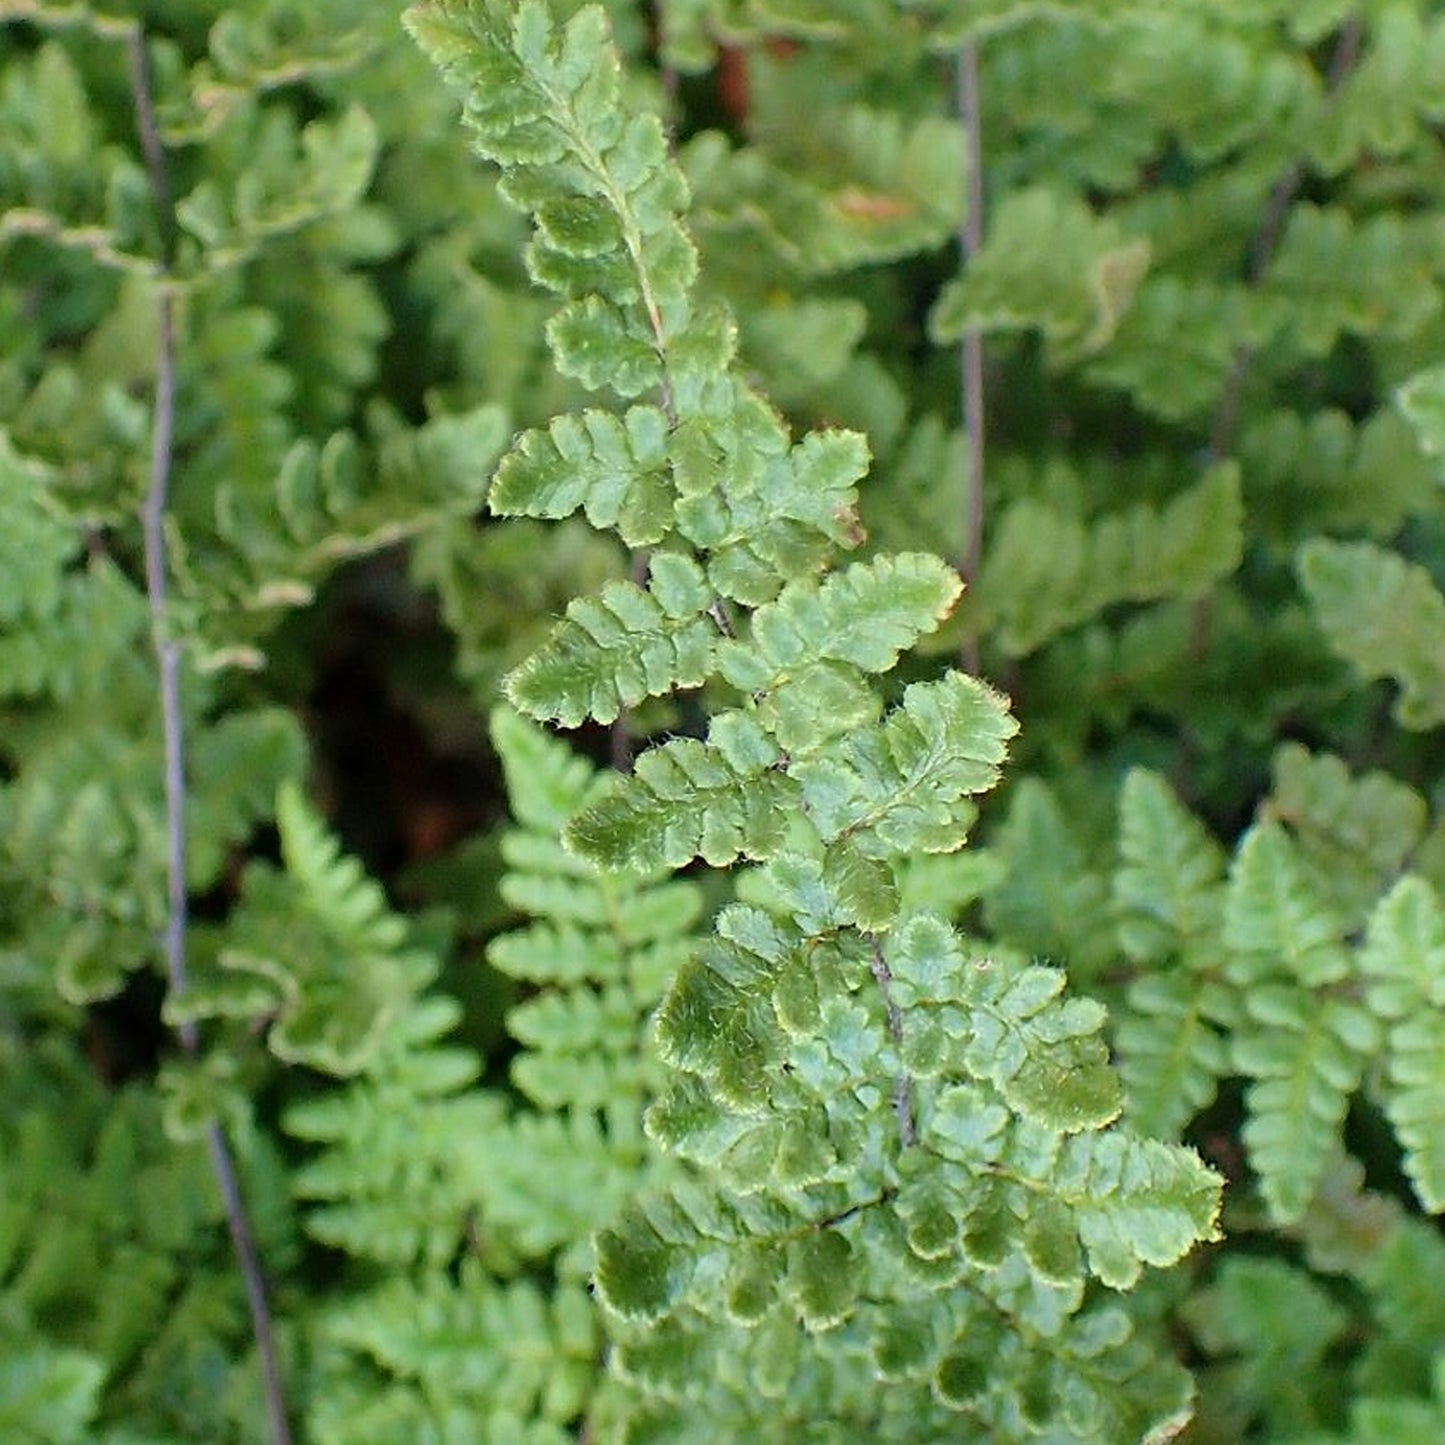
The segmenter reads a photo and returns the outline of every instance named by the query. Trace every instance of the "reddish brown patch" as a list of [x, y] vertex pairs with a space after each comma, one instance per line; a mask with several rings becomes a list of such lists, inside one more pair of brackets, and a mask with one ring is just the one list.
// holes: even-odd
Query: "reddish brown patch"
[[747, 118], [750, 106], [750, 95], [746, 53], [742, 48], [734, 46], [721, 46], [718, 51], [717, 86], [719, 100], [724, 111], [733, 122], [740, 124]]
[[916, 215], [917, 207], [913, 202], [901, 197], [878, 192], [867, 191], [857, 187], [849, 187], [838, 193], [834, 200], [836, 208], [851, 219], [873, 222], [884, 222], [904, 219]]

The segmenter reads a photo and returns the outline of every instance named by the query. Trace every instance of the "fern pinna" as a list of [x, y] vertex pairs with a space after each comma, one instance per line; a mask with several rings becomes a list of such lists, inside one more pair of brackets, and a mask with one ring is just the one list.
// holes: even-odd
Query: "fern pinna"
[[839, 567], [838, 552], [861, 545], [856, 488], [869, 463], [862, 437], [834, 429], [797, 438], [738, 368], [732, 316], [697, 292], [698, 256], [684, 223], [690, 197], [661, 121], [623, 74], [598, 7], [559, 23], [540, 1], [434, 0], [408, 12], [409, 28], [458, 92], [477, 148], [501, 168], [506, 195], [535, 222], [527, 259], [532, 279], [563, 299], [547, 330], [558, 369], [590, 390], [612, 392], [626, 410], [588, 409], [521, 436], [498, 467], [489, 499], [498, 514], [558, 519], [577, 512], [648, 554], [646, 575], [574, 602], [548, 642], [509, 676], [509, 699], [534, 720], [608, 723], [644, 700], [700, 688], [712, 711], [704, 735], [664, 741], [567, 821], [561, 836], [578, 859], [611, 870], [750, 864], [745, 901], [722, 907], [709, 940], [675, 972], [656, 1015], [656, 1039], [670, 1076], [646, 1115], [650, 1138], [692, 1168], [670, 1187], [645, 1192], [596, 1241], [595, 1285], [610, 1317], [616, 1389], [598, 1409], [597, 1429], [629, 1440], [850, 1439], [1121, 1440], [1168, 1434], [1187, 1416], [1190, 1385], [1122, 1292], [1213, 1233], [1219, 1182], [1188, 1149], [1144, 1140], [1119, 1122], [1121, 1092], [1101, 1037], [1102, 1008], [1064, 995], [1061, 974], [1003, 950], [984, 951], [940, 916], [905, 904], [898, 878], [906, 859], [960, 849], [1016, 727], [1001, 696], [959, 672], [888, 686], [899, 658], [948, 616], [962, 584], [930, 554], [879, 555]]

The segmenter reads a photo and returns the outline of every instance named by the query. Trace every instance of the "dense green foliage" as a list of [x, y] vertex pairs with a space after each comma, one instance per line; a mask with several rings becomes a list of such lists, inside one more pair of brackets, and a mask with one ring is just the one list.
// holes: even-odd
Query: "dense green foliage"
[[[727, 1441], [1439, 1445], [1445, 1426], [1445, 408], [1445, 15], [1432, 0], [832, 0], [446, 0], [198, 5], [0, 0], [0, 1436], [45, 1445], [269, 1442], [266, 1339], [217, 1150], [235, 1156], [294, 1437], [314, 1445]], [[988, 444], [965, 429], [959, 379], [982, 337]], [[970, 461], [984, 464], [982, 560], [974, 570]], [[184, 982], [175, 973], [176, 892], [190, 899]], [[971, 181], [985, 198], [979, 244], [964, 230]], [[977, 61], [981, 120], [958, 83]]]

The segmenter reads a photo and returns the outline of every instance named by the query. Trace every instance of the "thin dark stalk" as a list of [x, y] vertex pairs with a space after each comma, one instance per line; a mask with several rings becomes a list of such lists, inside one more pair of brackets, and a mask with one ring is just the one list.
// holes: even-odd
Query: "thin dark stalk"
[[[959, 561], [960, 573], [968, 585], [973, 585], [980, 567], [984, 516], [985, 405], [982, 337], [976, 327], [965, 330], [961, 344], [961, 407], [967, 444], [967, 461], [963, 549]], [[960, 47], [956, 64], [956, 109], [965, 133], [966, 159], [966, 212], [958, 237], [960, 260], [964, 265], [981, 248], [983, 236], [983, 193], [981, 115], [977, 41], [969, 40]], [[978, 638], [970, 636], [963, 645], [963, 665], [975, 675], [980, 669]]]
[[852, 1204], [832, 1214], [812, 1222], [802, 1229], [792, 1231], [783, 1238], [799, 1238], [805, 1231], [819, 1231], [837, 1226], [879, 1205], [890, 1201], [896, 1197], [896, 1189], [888, 1187], [872, 1198]]
[[[892, 976], [878, 941], [875, 937], [871, 940], [872, 950], [870, 968], [882, 996], [888, 1033], [901, 1055], [904, 1039], [903, 1015], [891, 991]], [[892, 1100], [898, 1123], [901, 1142], [906, 1148], [918, 1142], [913, 1106], [913, 1089], [911, 1077], [900, 1063], [900, 1072], [895, 1081]]]
[[274, 1445], [292, 1445], [292, 1437], [264, 1274], [241, 1194], [237, 1172], [224, 1130], [219, 1123], [212, 1123], [207, 1130], [207, 1146], [212, 1168], [223, 1203], [229, 1235], [243, 1280], [256, 1346], [271, 1436]]
[[[1250, 247], [1246, 276], [1251, 289], [1259, 286], [1277, 250], [1289, 212], [1305, 179], [1305, 164], [1297, 158], [1280, 175], [1272, 186], [1263, 217]], [[1235, 351], [1231, 370], [1220, 396], [1211, 427], [1207, 453], [1210, 462], [1222, 461], [1233, 450], [1243, 392], [1255, 359], [1252, 348], [1242, 343]], [[1332, 102], [1357, 64], [1363, 36], [1363, 23], [1358, 15], [1351, 18], [1339, 35], [1326, 76], [1326, 97]]]
[[[156, 367], [148, 489], [142, 508], [145, 580], [160, 694], [167, 843], [167, 911], [163, 948], [170, 995], [180, 1001], [188, 990], [186, 951], [187, 921], [184, 734], [181, 694], [181, 647], [169, 630], [165, 522], [172, 473], [176, 408], [176, 317], [169, 267], [174, 229], [164, 152], [155, 115], [143, 29], [137, 24], [127, 36], [131, 87], [138, 131], [160, 224], [164, 259], [158, 283]], [[208, 1152], [246, 1292], [261, 1368], [272, 1438], [276, 1445], [292, 1445], [263, 1274], [241, 1196], [234, 1162], [222, 1125], [214, 1122], [207, 1131]], [[198, 1028], [193, 1020], [183, 1019], [177, 1030], [183, 1051], [191, 1059], [199, 1054]]]
[[[1284, 169], [1271, 188], [1262, 220], [1250, 247], [1246, 275], [1249, 287], [1258, 288], [1277, 250], [1291, 208], [1305, 179], [1305, 165], [1299, 158]], [[1210, 465], [1224, 460], [1234, 450], [1244, 391], [1255, 361], [1254, 349], [1243, 343], [1237, 347], [1213, 417], [1205, 455]], [[1363, 35], [1363, 22], [1357, 14], [1341, 29], [1326, 76], [1326, 96], [1331, 103], [1357, 64]], [[1194, 606], [1189, 647], [1191, 659], [1196, 663], [1203, 660], [1211, 642], [1213, 615], [1212, 598], [1206, 594]]]
[[[158, 301], [157, 373], [154, 393], [149, 486], [142, 511], [145, 574], [153, 643], [158, 669], [162, 725], [167, 845], [167, 916], [164, 937], [164, 952], [171, 994], [179, 999], [188, 989], [185, 951], [188, 916], [185, 877], [185, 782], [180, 684], [180, 648], [169, 634], [166, 615], [168, 599], [165, 565], [165, 517], [171, 465], [175, 408], [175, 341], [174, 300], [163, 280]], [[177, 1028], [186, 1054], [196, 1055], [198, 1042], [195, 1022], [186, 1018]]]

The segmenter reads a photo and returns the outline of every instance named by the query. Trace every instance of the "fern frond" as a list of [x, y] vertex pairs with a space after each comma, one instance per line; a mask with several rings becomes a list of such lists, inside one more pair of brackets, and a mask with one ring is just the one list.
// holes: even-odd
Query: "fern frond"
[[1216, 936], [1221, 921], [1224, 852], [1192, 813], [1183, 807], [1165, 781], [1156, 774], [1137, 768], [1126, 776], [1119, 795], [1120, 865], [1114, 876], [1113, 893], [1120, 945], [1130, 958], [1143, 962], [1154, 962], [1189, 952], [1193, 946]]
[[1404, 338], [1419, 332], [1438, 312], [1439, 300], [1432, 290], [1411, 285], [1407, 278], [1425, 262], [1430, 242], [1414, 218], [1385, 213], [1358, 222], [1345, 208], [1302, 203], [1294, 205], [1261, 293], [1267, 302], [1286, 302], [1293, 330], [1290, 339], [1305, 356], [1324, 356], [1343, 333], [1367, 336], [1382, 330]]
[[1234, 996], [1215, 978], [1226, 893], [1224, 852], [1160, 776], [1137, 768], [1127, 775], [1120, 793], [1120, 863], [1114, 875], [1113, 894], [1119, 943], [1128, 957], [1151, 967], [1127, 984], [1124, 1007], [1117, 1011], [1115, 1031], [1131, 1123], [1149, 1136], [1171, 1138], [1214, 1097], [1217, 1082], [1228, 1070], [1228, 1053], [1216, 1016]]
[[505, 1112], [500, 1098], [469, 1089], [479, 1074], [480, 1062], [470, 1051], [439, 1042], [458, 1023], [459, 1007], [447, 998], [422, 998], [391, 1025], [359, 1075], [343, 1089], [291, 1105], [282, 1121], [289, 1135], [322, 1148], [294, 1174], [292, 1189], [307, 1205], [306, 1228], [316, 1239], [359, 1258], [387, 1264], [436, 1263], [453, 1259], [481, 1192], [481, 1182]]
[[1241, 1135], [1272, 1215], [1283, 1224], [1299, 1219], [1317, 1190], [1342, 1126], [1351, 1095], [1359, 1087], [1368, 1055], [1378, 1038], [1369, 1015], [1357, 1006], [1331, 997], [1320, 1002], [1297, 990], [1254, 986], [1246, 998], [1246, 1007], [1258, 1028], [1242, 1031], [1232, 1040], [1231, 1057], [1235, 1068], [1253, 1080], [1247, 1092], [1248, 1119]]
[[715, 715], [706, 742], [680, 738], [640, 755], [633, 776], [615, 782], [610, 792], [575, 816], [567, 826], [564, 839], [584, 858], [604, 869], [677, 867], [699, 856], [715, 866], [724, 866], [741, 856], [764, 859], [779, 850], [790, 810], [797, 805], [798, 787], [778, 767], [783, 755], [757, 722], [739, 711]]
[[545, 430], [531, 430], [518, 439], [495, 473], [488, 498], [491, 509], [501, 516], [522, 515], [560, 520], [581, 509], [594, 528], [615, 530], [630, 547], [651, 546], [661, 541], [671, 528], [673, 495], [667, 446], [667, 418], [658, 407], [637, 405], [621, 417], [595, 410], [555, 418]]
[[1003, 513], [979, 579], [977, 604], [1001, 645], [1015, 657], [1031, 653], [1048, 640], [1118, 602], [1199, 596], [1237, 567], [1241, 556], [1243, 513], [1237, 470], [1230, 464], [1213, 469], [1158, 509], [1142, 505], [1085, 522], [1031, 497], [1015, 502]]
[[1136, 1284], [1145, 1266], [1162, 1267], [1176, 1262], [1194, 1246], [1218, 1205], [1214, 1182], [1192, 1152], [1117, 1132], [1075, 1135], [1069, 1141], [1059, 1162], [1060, 1178], [1050, 1186], [1072, 1209], [1091, 1273], [1111, 1288], [1126, 1289]]
[[[1395, 535], [1408, 516], [1426, 509], [1438, 483], [1423, 434], [1397, 411], [1381, 409], [1359, 423], [1339, 409], [1327, 408], [1307, 418], [1290, 409], [1280, 409], [1243, 428], [1239, 451], [1251, 529], [1277, 545], [1293, 548], [1319, 534], [1365, 533], [1379, 540]], [[1399, 394], [1402, 408], [1409, 388]], [[1417, 393], [1423, 405], [1426, 392]]]
[[1436, 366], [1416, 374], [1397, 391], [1396, 396], [1398, 408], [1413, 431], [1425, 456], [1434, 462], [1438, 473], [1439, 459], [1445, 452], [1445, 367]]
[[1238, 1256], [1224, 1261], [1215, 1280], [1185, 1305], [1184, 1317], [1202, 1348], [1222, 1363], [1205, 1387], [1230, 1392], [1283, 1436], [1297, 1438], [1297, 1430], [1316, 1419], [1317, 1372], [1350, 1324], [1349, 1317], [1328, 1291], [1303, 1270], [1278, 1258]]
[[[806, 1398], [837, 1341], [863, 1339], [889, 1379], [930, 1385], [943, 1410], [988, 1417], [1002, 1440], [1018, 1439], [1007, 1421], [1035, 1370], [1060, 1380], [1124, 1343], [1129, 1331], [1082, 1344], [1099, 1322], [1080, 1310], [1086, 1272], [1123, 1288], [1148, 1264], [1170, 1263], [1213, 1227], [1218, 1184], [1192, 1154], [1103, 1128], [1117, 1111], [1117, 1088], [1098, 1034], [1103, 1011], [1061, 1001], [1058, 974], [1002, 960], [985, 967], [940, 920], [918, 915], [895, 931], [876, 966], [857, 939], [799, 938], [795, 923], [736, 908], [719, 919], [720, 940], [681, 974], [659, 1012], [659, 1042], [683, 1078], [649, 1113], [652, 1134], [719, 1172], [639, 1201], [598, 1238], [597, 1289], [623, 1325], [623, 1367], [634, 1379], [702, 1408], [728, 1408], [700, 1383], [687, 1384], [664, 1363], [691, 1339], [734, 1351], [720, 1331], [744, 1326], [761, 1339], [778, 1318], [809, 1336], [807, 1357], [777, 1356], [770, 1385], [747, 1376], [769, 1398]], [[997, 1323], [997, 1310], [1054, 1322], [1033, 1344]], [[1128, 1410], [1129, 1386], [1100, 1394], [1097, 1408]], [[916, 1061], [903, 1103], [892, 1074]], [[813, 905], [798, 898], [789, 911], [805, 916]], [[776, 878], [776, 897], [786, 903], [790, 885]], [[1037, 1424], [1054, 1408], [1040, 1400]]]
[[1445, 723], [1445, 666], [1436, 642], [1445, 628], [1445, 600], [1426, 571], [1396, 554], [1367, 542], [1343, 543], [1318, 538], [1301, 548], [1296, 568], [1316, 619], [1332, 650], [1368, 681], [1390, 677], [1401, 686], [1394, 714], [1403, 726], [1419, 730]]
[[935, 1007], [924, 1036], [941, 1028], [963, 1069], [996, 1088], [1010, 1108], [1055, 1130], [1099, 1129], [1117, 1117], [1121, 1093], [1098, 1035], [1104, 1022], [1104, 1008], [1088, 998], [1064, 998], [1064, 974], [1053, 968], [1021, 967], [1007, 958], [973, 958], [965, 965], [958, 938], [941, 921], [924, 913], [906, 921], [884, 953], [893, 977], [893, 993], [901, 1005], [920, 997]]
[[1445, 1016], [1438, 1007], [1394, 1024], [1388, 1031], [1388, 1086], [1385, 1109], [1404, 1151], [1402, 1165], [1422, 1206], [1435, 1215], [1445, 1210]]
[[1386, 1020], [1387, 1078], [1384, 1104], [1404, 1148], [1403, 1165], [1424, 1207], [1434, 1213], [1445, 1209], [1445, 1040], [1445, 911], [1431, 885], [1410, 875], [1399, 882], [1372, 913], [1360, 960], [1371, 1006]]
[[1004, 943], [1044, 958], [1067, 964], [1085, 979], [1116, 957], [1116, 943], [1107, 922], [1107, 877], [1092, 861], [1090, 848], [1080, 839], [1063, 803], [1041, 779], [1024, 777], [1012, 793], [1007, 814], [993, 836], [989, 850], [999, 874], [985, 896], [985, 916], [990, 932]]
[[[438, 964], [428, 952], [410, 945], [405, 922], [389, 910], [382, 892], [356, 860], [346, 856], [292, 781], [280, 788], [276, 803], [285, 872], [258, 861], [246, 871], [242, 899], [226, 930], [219, 960], [222, 968], [262, 982], [272, 997], [275, 1017], [267, 1043], [278, 1057], [343, 1076], [363, 1070], [412, 996], [434, 976]], [[168, 1008], [172, 1017], [204, 1017], [211, 1011], [232, 1012], [224, 981], [213, 990], [203, 981]]]
[[1215, 1098], [1218, 1081], [1229, 1073], [1228, 1045], [1206, 1006], [1208, 997], [1195, 980], [1176, 974], [1163, 976], [1150, 973], [1133, 980], [1126, 991], [1126, 1006], [1117, 1013], [1115, 1035], [1120, 1056], [1119, 1069], [1127, 1094], [1127, 1116], [1131, 1125], [1152, 1138], [1177, 1138], [1184, 1125]]
[[437, 1273], [419, 1282], [397, 1277], [330, 1311], [321, 1333], [330, 1349], [394, 1382], [395, 1403], [407, 1406], [378, 1420], [375, 1413], [347, 1414], [345, 1377], [330, 1381], [317, 1406], [319, 1439], [340, 1442], [385, 1428], [392, 1439], [409, 1430], [409, 1439], [459, 1439], [459, 1429], [482, 1430], [488, 1439], [524, 1439], [532, 1445], [562, 1445], [588, 1403], [594, 1384], [598, 1343], [595, 1313], [579, 1285], [564, 1286], [548, 1297], [530, 1280], [495, 1283], [468, 1259], [454, 1282]]
[[598, 599], [579, 598], [569, 605], [567, 617], [546, 642], [505, 680], [508, 699], [529, 716], [575, 727], [587, 717], [606, 724], [643, 699], [703, 685], [714, 671], [718, 627], [708, 613], [713, 596], [699, 567], [680, 554], [658, 553], [651, 558], [649, 586], [645, 589], [624, 580], [605, 585]]
[[1269, 807], [1271, 813], [1289, 826], [1292, 836], [1319, 876], [1329, 884], [1339, 911], [1350, 921], [1362, 917], [1387, 883], [1398, 877], [1424, 834], [1428, 812], [1421, 794], [1380, 769], [1354, 776], [1341, 759], [1328, 754], [1312, 754], [1296, 744], [1286, 744], [1276, 751], [1273, 761], [1274, 782]]
[[0, 1427], [17, 1437], [33, 1439], [47, 1444], [83, 1439], [91, 1427], [99, 1406], [105, 1371], [102, 1361], [82, 1351], [62, 1349], [36, 1342], [29, 1349], [17, 1341], [11, 1344], [0, 1367]]
[[[161, 1130], [161, 1104], [154, 1090], [133, 1083], [110, 1090], [97, 1077], [92, 1063], [58, 1032], [47, 1030], [21, 1042], [12, 1035], [0, 1043], [0, 1075], [10, 1105], [0, 1117], [0, 1341], [0, 1418], [8, 1438], [65, 1445], [110, 1433], [105, 1387], [121, 1389], [148, 1403], [162, 1378], [169, 1382], [172, 1420], [185, 1416], [203, 1392], [237, 1388], [247, 1346], [233, 1282], [218, 1271], [224, 1247], [219, 1207], [203, 1145], [170, 1141]], [[263, 1147], [254, 1152], [253, 1195], [258, 1246], [285, 1268], [292, 1245], [290, 1218]], [[130, 1420], [159, 1420], [141, 1407]], [[90, 1300], [90, 1308], [77, 1312], [76, 1298]]]
[[851, 565], [820, 583], [791, 582], [776, 601], [755, 610], [747, 641], [732, 641], [720, 648], [720, 671], [735, 686], [750, 693], [772, 692], [803, 664], [817, 660], [846, 664], [863, 672], [881, 673], [892, 669], [901, 654], [944, 620], [963, 589], [960, 579], [936, 557], [921, 552], [880, 557]]
[[853, 548], [863, 539], [858, 520], [856, 483], [868, 472], [869, 451], [861, 435], [841, 430], [811, 433], [790, 447], [774, 419], [756, 416], [760, 404], [740, 389], [734, 408], [680, 429], [674, 444], [680, 460], [677, 472], [680, 494], [676, 512], [677, 531], [709, 556], [708, 575], [719, 594], [750, 607], [772, 601], [786, 581], [820, 572], [838, 547]]
[[987, 331], [1036, 328], [1043, 332], [1056, 364], [1064, 364], [1101, 349], [1112, 337], [1150, 263], [1149, 241], [1121, 236], [1117, 220], [1097, 218], [1078, 197], [1041, 188], [1016, 190], [1004, 200], [990, 224], [988, 239], [962, 277], [947, 284], [930, 317], [930, 331], [937, 342], [955, 341], [968, 329]]
[[789, 769], [800, 787], [802, 803], [826, 843], [847, 838], [867, 857], [883, 858], [915, 852], [948, 852], [960, 847], [976, 814], [970, 797], [992, 788], [1017, 725], [1000, 696], [974, 678], [954, 673], [937, 682], [910, 684], [898, 705], [878, 725], [846, 735], [828, 755], [806, 757]]
[[[532, 921], [491, 941], [488, 961], [505, 973], [541, 990], [508, 1011], [507, 1027], [523, 1048], [512, 1064], [512, 1077], [525, 1096], [542, 1109], [600, 1115], [626, 1164], [615, 1163], [620, 1177], [629, 1177], [637, 1162], [632, 1156], [644, 1104], [656, 1087], [656, 1064], [645, 1039], [646, 1021], [662, 990], [689, 957], [702, 904], [695, 884], [604, 872], [559, 846], [558, 824], [598, 791], [598, 777], [566, 747], [503, 708], [493, 715], [493, 735], [509, 783], [524, 802], [501, 847], [509, 869], [502, 883], [503, 898], [533, 915]], [[598, 1139], [599, 1165], [607, 1162], [607, 1139]], [[545, 797], [545, 807], [525, 805], [528, 793]]]
[[407, 28], [464, 99], [464, 118], [479, 148], [509, 171], [505, 189], [513, 201], [535, 212], [539, 230], [528, 257], [534, 277], [565, 294], [573, 289], [571, 262], [581, 257], [585, 294], [567, 304], [548, 326], [558, 368], [593, 388], [607, 385], [627, 397], [663, 384], [669, 372], [668, 341], [686, 330], [690, 312], [688, 294], [696, 269], [695, 251], [677, 219], [689, 197], [657, 116], [632, 112], [621, 101], [621, 78], [602, 9], [587, 6], [560, 27], [537, 0], [516, 7], [437, 0], [407, 11]]
[[[1108, 347], [1084, 363], [1084, 376], [1093, 383], [1126, 391], [1140, 411], [1174, 423], [1198, 419], [1216, 403], [1229, 375], [1239, 336], [1258, 326], [1243, 286], [1166, 272], [1143, 280]], [[1172, 366], [1162, 370], [1157, 364], [1160, 348], [1173, 343]]]
[[1315, 987], [1338, 982], [1349, 974], [1350, 964], [1344, 941], [1348, 926], [1339, 918], [1319, 881], [1311, 872], [1292, 839], [1277, 822], [1265, 821], [1252, 828], [1241, 843], [1232, 865], [1224, 909], [1223, 940], [1236, 956], [1233, 969], [1242, 983], [1281, 972], [1307, 986]]
[[[801, 278], [825, 276], [937, 246], [957, 223], [965, 206], [961, 189], [963, 138], [958, 126], [936, 115], [906, 117], [878, 108], [779, 87], [753, 145], [731, 150], [720, 132], [704, 132], [682, 148], [680, 160], [696, 197], [699, 233], [709, 260], [742, 250], [761, 253]], [[884, 14], [881, 28], [897, 33], [897, 15]]]
[[208, 178], [176, 201], [176, 219], [181, 229], [200, 243], [200, 270], [216, 271], [240, 265], [251, 259], [268, 243], [293, 234], [325, 218], [350, 213], [370, 182], [380, 142], [372, 117], [355, 106], [333, 120], [316, 120], [298, 131], [289, 112], [269, 111], [260, 117], [251, 141], [266, 163], [253, 167], [232, 191]]

